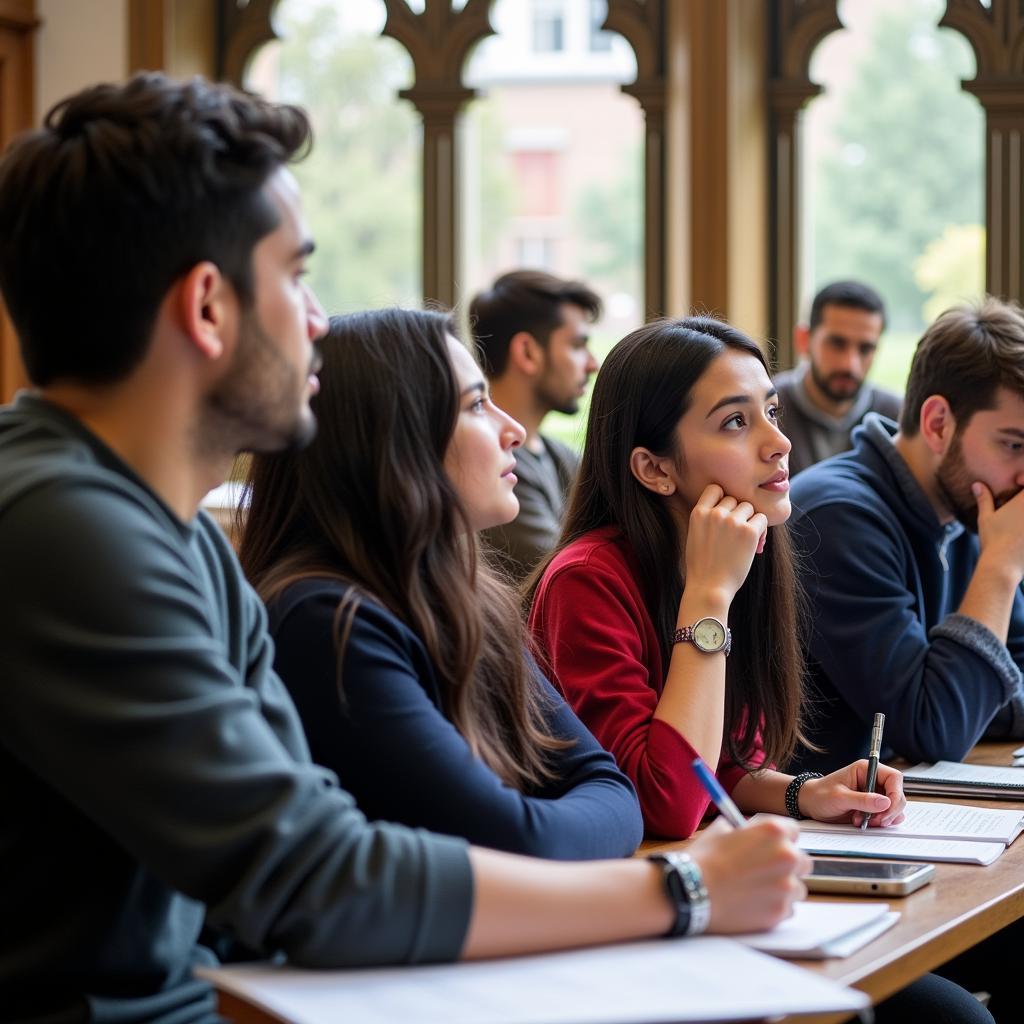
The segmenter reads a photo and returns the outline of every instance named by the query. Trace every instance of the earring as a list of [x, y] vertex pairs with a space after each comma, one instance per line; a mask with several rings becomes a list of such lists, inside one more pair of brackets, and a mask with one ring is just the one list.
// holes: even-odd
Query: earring
[[662, 484], [661, 489], [664, 493], [668, 494], [670, 490], [670, 485], [668, 484]]

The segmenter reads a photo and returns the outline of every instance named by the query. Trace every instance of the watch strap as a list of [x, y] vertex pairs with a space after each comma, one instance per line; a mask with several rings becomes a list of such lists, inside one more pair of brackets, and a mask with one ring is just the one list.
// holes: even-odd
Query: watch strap
[[730, 628], [721, 623], [725, 633], [725, 640], [721, 648], [709, 652], [697, 645], [694, 636], [695, 627], [704, 619], [702, 618], [692, 625], [677, 628], [672, 635], [671, 640], [672, 645], [679, 643], [688, 642], [694, 643], [702, 653], [717, 653], [719, 649], [727, 658], [730, 654], [732, 646], [732, 633]]
[[660, 865], [663, 872], [663, 883], [666, 894], [675, 907], [676, 917], [666, 936], [698, 935], [706, 931], [710, 921], [710, 901], [700, 868], [688, 854], [676, 850], [648, 855], [649, 860]]

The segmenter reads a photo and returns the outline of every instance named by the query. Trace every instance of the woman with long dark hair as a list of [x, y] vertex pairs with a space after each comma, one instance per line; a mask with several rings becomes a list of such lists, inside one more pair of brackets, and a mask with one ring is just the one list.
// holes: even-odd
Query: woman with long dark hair
[[334, 771], [367, 815], [468, 838], [482, 846], [555, 858], [578, 859], [629, 855], [641, 839], [642, 825], [633, 788], [528, 658], [516, 597], [481, 563], [475, 531], [512, 520], [517, 511], [513, 450], [524, 438], [521, 426], [491, 404], [481, 372], [443, 314], [393, 309], [334, 318], [322, 343], [321, 393], [313, 401], [319, 434], [305, 451], [254, 457], [250, 477], [251, 496], [239, 552], [244, 570], [268, 605], [277, 669], [298, 705], [314, 759]]
[[826, 777], [787, 776], [767, 766], [786, 763], [800, 734], [802, 669], [794, 563], [785, 524], [790, 512], [786, 458], [790, 445], [778, 427], [778, 401], [761, 350], [741, 332], [709, 317], [657, 321], [630, 334], [614, 348], [597, 376], [581, 467], [557, 549], [531, 578], [530, 626], [541, 665], [637, 787], [648, 833], [674, 838], [690, 836], [708, 809], [708, 797], [691, 770], [696, 756], [704, 759], [744, 811], [772, 811], [827, 820], [886, 825], [900, 821], [905, 803], [899, 772], [880, 766], [876, 793], [865, 793], [866, 760]]

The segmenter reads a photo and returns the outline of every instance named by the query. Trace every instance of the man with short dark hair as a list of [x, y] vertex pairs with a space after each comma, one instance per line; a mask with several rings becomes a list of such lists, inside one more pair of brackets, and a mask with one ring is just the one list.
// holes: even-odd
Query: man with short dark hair
[[367, 821], [330, 773], [312, 765], [296, 711], [275, 673], [264, 611], [217, 525], [197, 508], [204, 493], [223, 480], [239, 449], [276, 450], [308, 440], [316, 426], [308, 400], [317, 389], [315, 344], [327, 322], [302, 276], [312, 246], [295, 180], [284, 166], [310, 143], [306, 115], [199, 79], [179, 84], [159, 75], [138, 75], [126, 84], [95, 86], [62, 103], [0, 159], [0, 283], [34, 388], [0, 411], [0, 895], [0, 1015], [6, 1023], [214, 1024], [214, 991], [192, 971], [214, 959], [197, 941], [204, 918], [251, 949], [311, 966], [405, 963], [530, 952], [685, 931], [691, 921], [721, 932], [769, 927], [788, 914], [807, 861], [791, 844], [796, 830], [778, 818], [728, 833], [712, 828], [691, 848], [693, 884], [704, 881], [708, 899], [680, 900], [683, 869], [633, 860], [562, 865], [473, 848], [458, 839]]
[[794, 482], [792, 527], [812, 611], [810, 739], [821, 751], [801, 750], [798, 769], [824, 770], [866, 755], [874, 713], [885, 713], [885, 754], [917, 761], [960, 760], [982, 736], [1024, 737], [1024, 598], [1020, 589], [1024, 569], [1024, 310], [989, 297], [976, 308], [954, 308], [941, 315], [922, 336], [912, 364], [900, 425], [871, 414], [854, 434], [854, 450], [809, 469]]
[[566, 445], [539, 432], [546, 416], [553, 411], [569, 415], [576, 413], [588, 381], [599, 365], [590, 350], [587, 325], [601, 317], [601, 299], [584, 284], [537, 271], [521, 270], [501, 275], [490, 288], [473, 298], [469, 312], [471, 328], [479, 346], [494, 402], [525, 426], [525, 443], [516, 451], [518, 481], [514, 489], [521, 508], [515, 521], [484, 532], [511, 576], [521, 580], [550, 551], [558, 537], [566, 496], [578, 469], [578, 455]]
[[856, 281], [839, 281], [820, 289], [813, 301], [808, 324], [799, 324], [794, 332], [795, 349], [806, 361], [794, 369], [777, 374], [774, 380], [780, 396], [781, 426], [792, 444], [789, 465], [791, 477], [811, 465], [849, 449], [852, 431], [870, 411], [896, 420], [900, 407], [900, 396], [865, 382], [885, 326], [885, 310], [881, 297], [871, 288]]

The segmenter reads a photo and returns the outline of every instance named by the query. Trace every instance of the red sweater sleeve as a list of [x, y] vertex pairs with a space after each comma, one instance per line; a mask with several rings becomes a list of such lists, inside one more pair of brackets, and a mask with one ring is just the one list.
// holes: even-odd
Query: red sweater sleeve
[[[530, 628], [542, 663], [571, 706], [632, 781], [638, 793], [647, 833], [670, 838], [686, 838], [694, 832], [708, 808], [709, 798], [690, 768], [697, 753], [684, 736], [654, 715], [663, 685], [660, 651], [652, 623], [631, 577], [587, 560], [552, 566], [538, 589], [530, 616]], [[723, 759], [717, 776], [729, 792], [745, 773], [741, 767]]]

